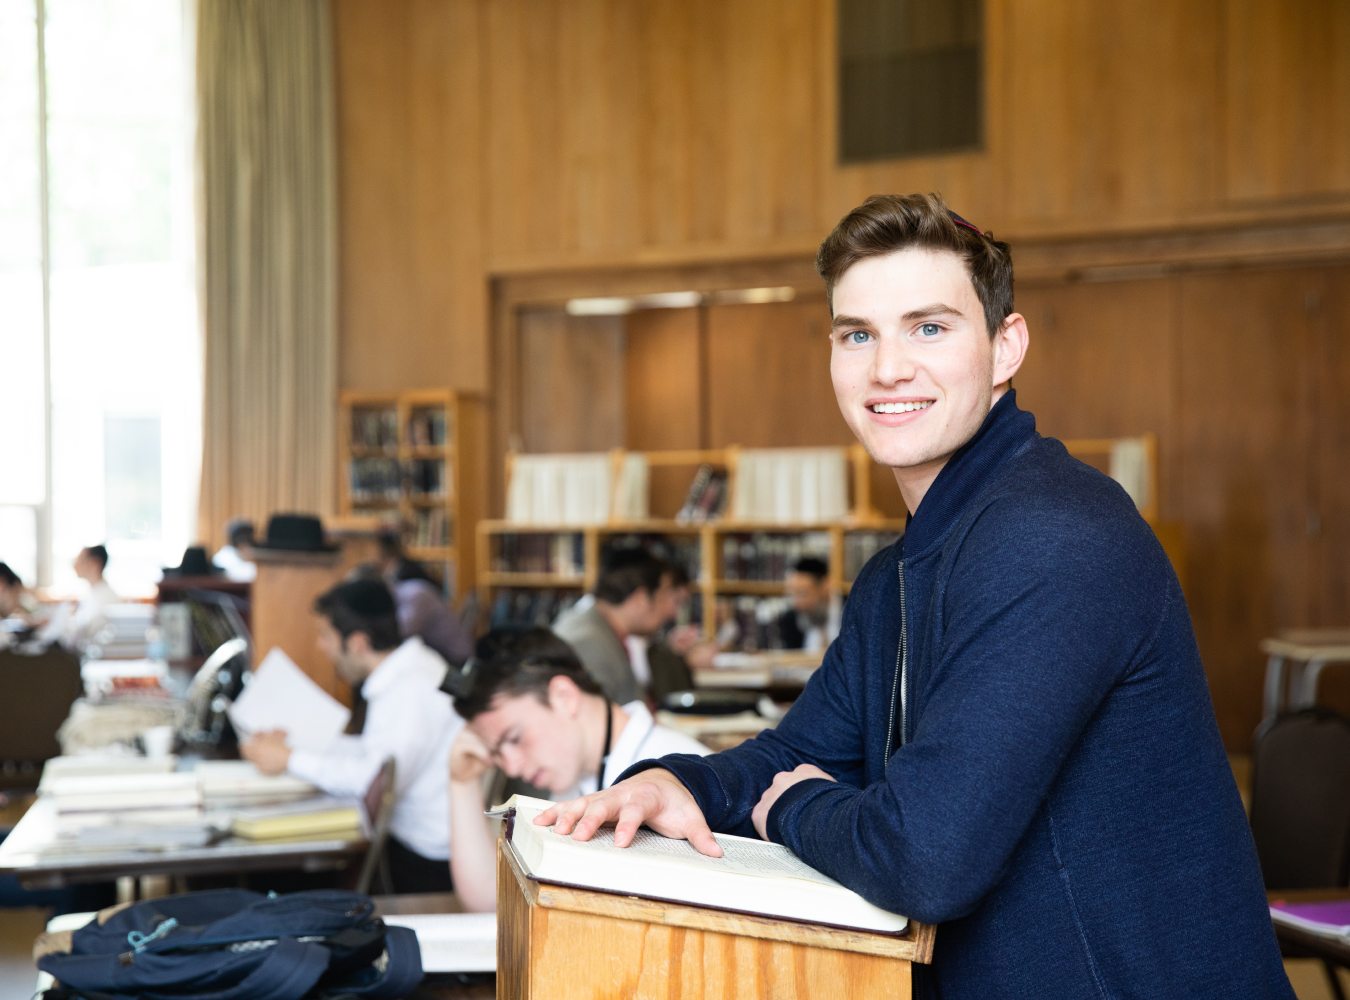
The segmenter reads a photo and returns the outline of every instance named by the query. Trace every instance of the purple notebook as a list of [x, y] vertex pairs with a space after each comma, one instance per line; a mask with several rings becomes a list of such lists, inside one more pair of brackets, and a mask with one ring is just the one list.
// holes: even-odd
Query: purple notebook
[[1350, 937], [1350, 899], [1323, 902], [1287, 903], [1280, 900], [1270, 905], [1273, 920], [1320, 934], [1335, 937]]

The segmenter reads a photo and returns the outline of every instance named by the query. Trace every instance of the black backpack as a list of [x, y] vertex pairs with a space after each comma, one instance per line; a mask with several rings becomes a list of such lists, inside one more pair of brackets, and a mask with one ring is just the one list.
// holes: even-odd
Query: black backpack
[[229, 889], [198, 892], [139, 902], [112, 915], [101, 925], [95, 921], [73, 933], [70, 953], [45, 954], [37, 964], [60, 984], [43, 995], [45, 1000], [296, 1000], [305, 997], [397, 998], [408, 994], [423, 978], [418, 941], [413, 930], [386, 926], [376, 915], [369, 896], [337, 890], [315, 890], [281, 896]]

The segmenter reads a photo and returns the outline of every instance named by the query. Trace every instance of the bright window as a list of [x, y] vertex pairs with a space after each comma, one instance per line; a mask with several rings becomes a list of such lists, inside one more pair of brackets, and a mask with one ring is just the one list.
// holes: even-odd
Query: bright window
[[[164, 565], [175, 565], [195, 535], [195, 503], [200, 464], [200, 364], [194, 284], [191, 152], [191, 43], [181, 0], [0, 0], [0, 300], [7, 302], [0, 328], [10, 426], [23, 428], [0, 476], [0, 505], [33, 505], [33, 518], [0, 516], [0, 556], [35, 549], [38, 576], [59, 591], [76, 589], [71, 562], [81, 547], [104, 542], [110, 552], [108, 579], [122, 594], [148, 594]], [[42, 235], [44, 208], [49, 250], [46, 256], [49, 295], [44, 316]], [[44, 336], [50, 351], [49, 383], [43, 380]], [[38, 86], [39, 59], [46, 65], [45, 94]], [[45, 171], [39, 136], [46, 134]], [[43, 417], [50, 400], [50, 433]]]

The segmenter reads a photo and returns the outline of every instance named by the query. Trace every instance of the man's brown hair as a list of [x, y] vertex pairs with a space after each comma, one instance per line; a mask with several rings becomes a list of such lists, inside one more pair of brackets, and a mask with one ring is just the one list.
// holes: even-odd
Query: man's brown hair
[[1010, 245], [992, 238], [950, 211], [939, 194], [917, 194], [903, 195], [873, 195], [846, 215], [820, 246], [815, 265], [826, 285], [827, 297], [832, 300], [833, 288], [848, 268], [862, 260], [912, 248], [953, 252], [965, 262], [972, 284], [983, 307], [989, 336], [995, 337], [1013, 310], [1013, 270]]

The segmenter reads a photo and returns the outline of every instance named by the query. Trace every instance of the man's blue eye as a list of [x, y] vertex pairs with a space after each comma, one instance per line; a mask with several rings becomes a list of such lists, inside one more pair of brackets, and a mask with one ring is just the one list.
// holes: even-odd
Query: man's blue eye
[[941, 327], [935, 323], [925, 323], [919, 328], [922, 335], [926, 337], [937, 336], [941, 331]]
[[855, 331], [848, 332], [845, 339], [852, 343], [859, 344], [864, 343], [870, 335], [865, 331]]

